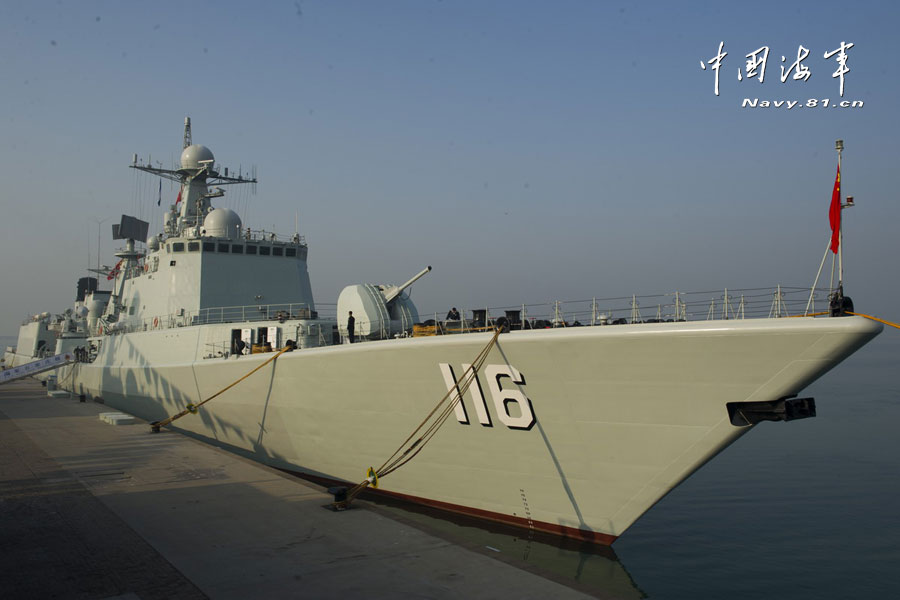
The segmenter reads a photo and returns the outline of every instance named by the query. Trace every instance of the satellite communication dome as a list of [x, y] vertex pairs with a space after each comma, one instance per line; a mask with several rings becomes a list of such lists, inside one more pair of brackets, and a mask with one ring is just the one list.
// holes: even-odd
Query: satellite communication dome
[[148, 250], [152, 252], [158, 250], [160, 246], [159, 240], [157, 236], [153, 234], [147, 241]]
[[191, 145], [183, 150], [181, 157], [181, 167], [187, 169], [200, 169], [203, 165], [199, 161], [214, 161], [214, 155], [210, 149], [202, 145]]
[[238, 214], [233, 210], [226, 208], [217, 208], [208, 213], [204, 221], [204, 235], [212, 237], [218, 237], [230, 239], [239, 239], [242, 227], [242, 222]]

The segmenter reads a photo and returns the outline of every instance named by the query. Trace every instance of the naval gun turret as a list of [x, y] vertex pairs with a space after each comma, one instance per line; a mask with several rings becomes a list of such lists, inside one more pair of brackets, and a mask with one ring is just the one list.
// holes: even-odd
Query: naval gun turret
[[339, 332], [345, 339], [348, 335], [347, 328], [349, 313], [352, 312], [355, 322], [355, 337], [364, 340], [378, 340], [407, 335], [411, 332], [413, 325], [419, 321], [418, 312], [405, 290], [432, 269], [430, 265], [401, 285], [387, 285], [359, 284], [345, 287], [339, 296], [337, 306], [337, 313]]

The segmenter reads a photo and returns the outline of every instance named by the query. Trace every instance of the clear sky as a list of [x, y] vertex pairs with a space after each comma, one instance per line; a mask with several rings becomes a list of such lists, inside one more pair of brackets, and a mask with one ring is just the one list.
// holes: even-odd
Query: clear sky
[[[156, 181], [127, 168], [134, 152], [169, 166], [180, 154], [183, 118], [192, 117], [194, 142], [210, 146], [220, 164], [236, 169], [258, 165], [258, 194], [237, 193], [225, 203], [243, 210], [244, 225], [293, 233], [296, 216], [310, 246], [309, 269], [317, 302], [334, 302], [343, 286], [358, 283], [398, 283], [430, 263], [435, 269], [412, 290], [420, 311], [690, 290], [811, 284], [830, 233], [827, 215], [836, 166], [835, 139], [844, 139], [843, 192], [856, 197], [857, 207], [845, 213], [845, 285], [858, 310], [899, 321], [897, 168], [900, 91], [898, 72], [898, 5], [891, 2], [717, 2], [469, 1], [101, 2], [68, 1], [0, 3], [0, 161], [2, 178], [0, 334], [15, 335], [19, 322], [32, 312], [64, 310], [74, 300], [76, 280], [96, 257], [98, 221], [102, 222], [101, 262], [113, 264], [110, 224], [124, 212], [152, 220], [151, 231], [161, 230]], [[774, 101], [864, 101], [860, 108], [742, 108], [744, 98]], [[809, 80], [781, 80], [781, 68], [794, 62], [800, 45], [808, 49]], [[764, 82], [746, 76], [746, 54], [769, 47]], [[822, 56], [848, 42], [843, 98], [839, 97], [838, 61]], [[718, 96], [711, 64], [724, 41]], [[175, 191], [165, 183], [163, 205], [174, 201]]]

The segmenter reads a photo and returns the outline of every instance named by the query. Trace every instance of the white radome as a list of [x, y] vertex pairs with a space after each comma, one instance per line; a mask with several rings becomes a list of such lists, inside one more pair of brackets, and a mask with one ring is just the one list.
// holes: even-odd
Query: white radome
[[181, 157], [181, 167], [188, 169], [197, 169], [202, 167], [201, 161], [214, 161], [214, 156], [211, 150], [203, 145], [191, 145], [183, 150]]
[[204, 220], [204, 235], [212, 237], [227, 238], [232, 240], [239, 239], [242, 227], [242, 222], [238, 214], [231, 209], [222, 207], [223, 208], [216, 208], [208, 213]]

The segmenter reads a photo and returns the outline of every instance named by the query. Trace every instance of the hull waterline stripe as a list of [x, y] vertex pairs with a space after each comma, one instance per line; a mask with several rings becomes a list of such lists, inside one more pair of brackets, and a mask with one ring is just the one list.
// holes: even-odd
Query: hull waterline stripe
[[[483, 521], [507, 525], [526, 532], [532, 531], [557, 537], [603, 546], [610, 546], [617, 540], [618, 536], [601, 532], [584, 530], [553, 523], [545, 522], [442, 501], [369, 487], [362, 493], [389, 498], [404, 502], [427, 507], [443, 512], [457, 514]], [[288, 469], [280, 468], [282, 471], [326, 487], [348, 485], [345, 481]]]

